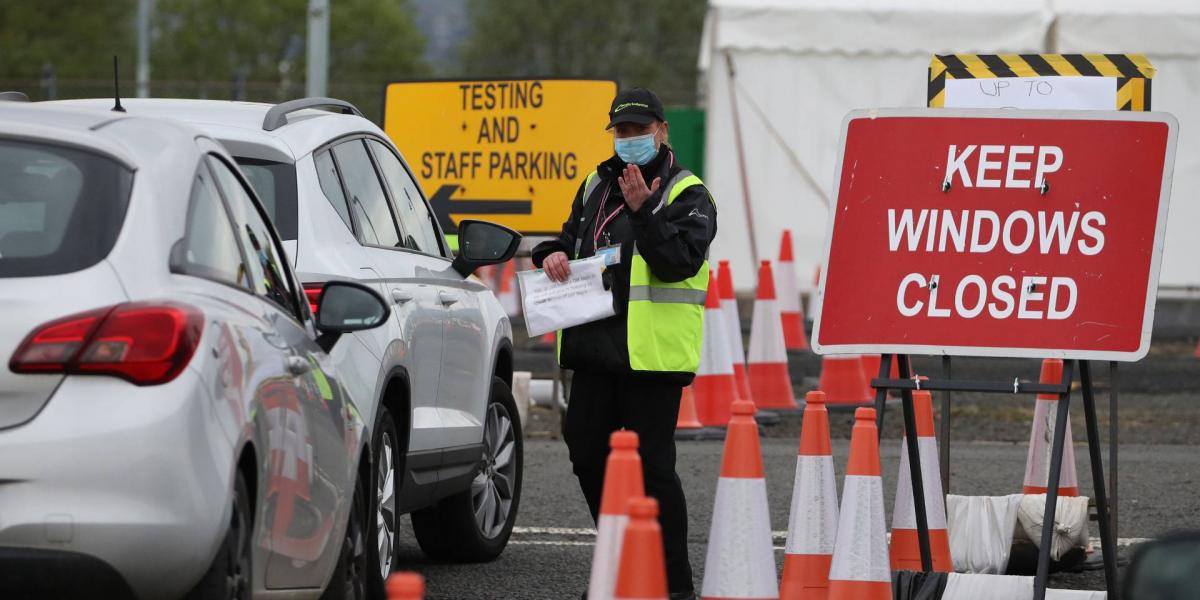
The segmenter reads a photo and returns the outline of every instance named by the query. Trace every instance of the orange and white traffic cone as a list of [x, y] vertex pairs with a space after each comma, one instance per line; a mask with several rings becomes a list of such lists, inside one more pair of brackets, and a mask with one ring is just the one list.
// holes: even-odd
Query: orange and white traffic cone
[[[871, 380], [879, 375], [880, 366], [882, 361], [882, 356], [877, 354], [864, 354], [861, 358], [861, 363], [864, 377], [867, 383], [867, 394], [869, 398], [874, 398], [877, 391], [870, 383]], [[898, 360], [896, 355], [892, 355], [892, 360], [889, 374], [889, 378], [895, 379], [899, 379], [898, 364]]]
[[[942, 490], [931, 392], [924, 390], [912, 391], [916, 421], [916, 431], [921, 470], [933, 571], [942, 572], [953, 572], [948, 536], [944, 494]], [[903, 437], [900, 442], [900, 463], [897, 488], [894, 507], [890, 553], [892, 570], [922, 571], [912, 484], [906, 441]]]
[[740, 316], [733, 285], [733, 280], [729, 260], [720, 260], [719, 265], [717, 282], [722, 312], [728, 333], [735, 377], [739, 399], [752, 401], [752, 396], [746, 369], [746, 357], [743, 341]]
[[792, 239], [790, 230], [784, 228], [782, 236], [779, 257], [779, 268], [777, 276], [782, 329], [787, 350], [808, 350], [809, 346], [805, 333], [804, 318], [801, 307], [799, 290], [796, 281], [794, 254]]
[[387, 579], [386, 588], [387, 596], [388, 600], [423, 600], [424, 596], [424, 580], [422, 576], [416, 573], [408, 572], [400, 572], [392, 575]]
[[779, 600], [825, 600], [828, 594], [829, 574], [837, 531], [838, 512], [835, 475], [830, 440], [828, 413], [825, 407], [825, 395], [818, 391], [807, 392], [802, 425]]
[[638, 448], [638, 435], [632, 431], [620, 430], [612, 433], [610, 437], [610, 452], [607, 462], [599, 517], [597, 525], [597, 536], [590, 575], [588, 596], [589, 600], [612, 600], [614, 592], [624, 533], [629, 520], [627, 511], [630, 499], [644, 495], [643, 473]]
[[[1064, 450], [1060, 475], [1059, 496], [1078, 496], [1078, 485], [1070, 420], [1063, 424], [1057, 424], [1057, 403], [1060, 397], [1055, 394], [1038, 394], [1035, 403], [1035, 411], [1029, 445], [1023, 490], [1023, 494], [1046, 494], [1047, 490], [1055, 427], [1059, 425], [1066, 427]], [[1043, 359], [1039, 382], [1060, 385], [1062, 381], [1063, 362], [1059, 359]]]
[[729, 422], [731, 405], [738, 398], [732, 360], [729, 353], [730, 347], [727, 338], [728, 331], [725, 325], [716, 286], [710, 283], [706, 296], [704, 331], [701, 352], [701, 362], [692, 386], [695, 392], [696, 411], [700, 422], [707, 426], [723, 426]]
[[876, 411], [871, 408], [858, 408], [855, 413], [855, 423], [852, 430], [849, 460], [845, 478], [834, 552], [830, 572], [829, 600], [892, 600], [892, 593], [884, 511], [879, 449], [877, 440]]
[[512, 259], [504, 263], [500, 272], [500, 276], [498, 286], [497, 297], [502, 307], [509, 316], [514, 318], [520, 314], [520, 299], [515, 287], [516, 271], [516, 259]]
[[647, 497], [638, 497], [630, 500], [628, 504], [629, 521], [624, 536], [615, 591], [615, 600], [667, 600], [668, 594], [665, 569], [665, 559], [660, 526], [657, 519], [659, 511], [657, 500]]
[[869, 384], [863, 370], [861, 355], [851, 354], [846, 355], [824, 355], [822, 359], [822, 367], [819, 380], [818, 389], [826, 393], [828, 405], [862, 404], [874, 400], [868, 390]]
[[704, 428], [698, 417], [695, 402], [693, 389], [690, 385], [682, 389], [679, 412], [676, 427], [677, 434], [682, 430], [700, 430]]
[[760, 409], [797, 409], [790, 377], [779, 309], [776, 298], [774, 279], [769, 261], [762, 260], [759, 270], [759, 281], [752, 322], [748, 363], [748, 374], [754, 405]]
[[758, 426], [753, 417], [755, 410], [751, 401], [737, 401], [733, 406], [724, 447], [720, 478], [718, 482], [712, 516], [701, 596], [707, 600], [748, 599], [775, 599], [779, 597], [765, 479], [759, 439]]

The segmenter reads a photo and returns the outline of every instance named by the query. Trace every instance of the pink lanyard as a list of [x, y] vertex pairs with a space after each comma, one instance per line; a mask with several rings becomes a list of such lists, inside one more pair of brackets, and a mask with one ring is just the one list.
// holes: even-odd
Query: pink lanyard
[[605, 187], [605, 192], [600, 202], [599, 213], [600, 222], [594, 231], [593, 238], [593, 251], [599, 250], [599, 240], [604, 230], [607, 226], [622, 210], [625, 206], [623, 203], [619, 206], [609, 215], [605, 216], [605, 207], [611, 188], [611, 182]]

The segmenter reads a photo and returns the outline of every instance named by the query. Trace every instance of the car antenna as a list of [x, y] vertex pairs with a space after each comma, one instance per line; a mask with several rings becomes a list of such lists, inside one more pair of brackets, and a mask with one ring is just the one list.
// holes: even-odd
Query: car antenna
[[114, 84], [114, 92], [115, 104], [111, 111], [124, 113], [126, 110], [121, 104], [119, 86], [119, 74], [118, 59], [117, 55], [113, 55], [113, 62]]

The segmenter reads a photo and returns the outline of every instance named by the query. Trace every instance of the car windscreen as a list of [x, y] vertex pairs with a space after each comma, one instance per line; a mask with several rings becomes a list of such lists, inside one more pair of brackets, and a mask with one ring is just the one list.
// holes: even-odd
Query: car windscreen
[[0, 138], [0, 277], [48, 276], [78, 271], [94, 265], [107, 257], [115, 242], [125, 217], [133, 180], [133, 172], [111, 158], [83, 150], [48, 143]]
[[255, 191], [273, 223], [282, 240], [297, 240], [297, 189], [295, 168], [293, 164], [241, 157], [234, 158]]

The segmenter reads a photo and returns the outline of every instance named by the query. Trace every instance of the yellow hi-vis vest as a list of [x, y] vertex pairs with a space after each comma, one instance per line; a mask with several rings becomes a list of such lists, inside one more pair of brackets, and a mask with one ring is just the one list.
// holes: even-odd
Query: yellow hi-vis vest
[[[630, 285], [627, 312], [627, 349], [631, 368], [635, 371], [685, 372], [694, 373], [698, 370], [703, 336], [704, 310], [710, 273], [707, 259], [693, 276], [678, 282], [666, 282], [655, 277], [645, 260], [638, 251], [635, 243], [630, 269]], [[682, 170], [668, 181], [664, 189], [668, 190], [665, 202], [668, 207], [686, 188], [703, 184], [700, 178], [686, 170]], [[583, 198], [584, 207], [599, 184], [594, 170], [587, 176]], [[557, 337], [560, 352], [562, 335], [560, 330]], [[580, 245], [577, 241], [575, 255], [577, 259]]]

